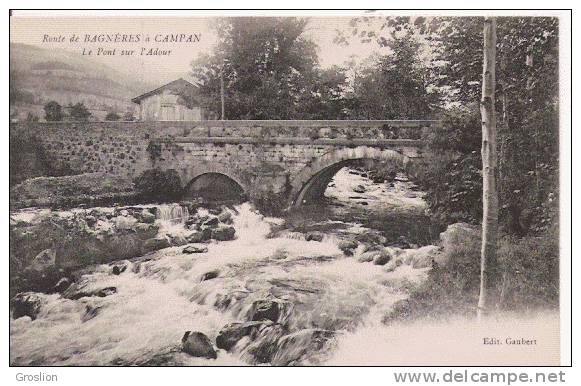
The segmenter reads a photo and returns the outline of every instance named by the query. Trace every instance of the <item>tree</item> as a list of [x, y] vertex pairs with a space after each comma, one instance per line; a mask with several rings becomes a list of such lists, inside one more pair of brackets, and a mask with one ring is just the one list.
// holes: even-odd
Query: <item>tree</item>
[[478, 318], [487, 314], [491, 307], [495, 304], [492, 293], [495, 289], [497, 262], [496, 256], [498, 232], [498, 198], [496, 182], [497, 170], [495, 99], [496, 79], [495, 73], [496, 61], [496, 19], [487, 17], [484, 22], [482, 92], [482, 97], [480, 106], [482, 119], [482, 159], [483, 181], [483, 211], [482, 230], [480, 294], [478, 305]]
[[51, 101], [44, 105], [45, 116], [45, 120], [48, 121], [62, 121], [64, 116], [61, 105], [55, 101]]
[[[302, 118], [321, 119], [324, 111], [334, 118], [341, 109], [338, 103], [337, 93], [345, 79], [337, 74], [338, 69], [323, 71], [319, 68], [315, 44], [304, 33], [308, 20], [300, 18], [279, 18], [265, 17], [257, 18], [240, 17], [221, 19], [216, 25], [219, 41], [213, 53], [200, 57], [192, 63], [192, 74], [199, 84], [204, 106], [218, 116], [221, 116], [221, 79], [223, 79], [225, 94], [225, 119], [298, 119]], [[315, 106], [324, 106], [323, 110], [317, 111]]]
[[110, 121], [118, 121], [121, 117], [115, 112], [110, 112], [106, 115], [105, 120]]
[[[503, 231], [520, 236], [543, 231], [558, 223], [558, 152], [558, 19], [553, 17], [499, 17], [497, 21], [498, 36], [497, 53], [499, 64], [496, 75], [497, 81], [496, 108], [499, 119], [498, 132], [498, 171], [499, 223]], [[437, 89], [442, 102], [440, 108], [447, 110], [454, 106], [472, 108], [480, 99], [480, 80], [482, 68], [482, 17], [411, 17], [367, 18], [355, 18], [351, 27], [361, 41], [376, 42], [381, 46], [387, 46], [394, 33], [411, 33], [421, 44], [421, 50], [433, 65], [428, 66], [428, 87]], [[446, 140], [456, 141], [456, 137], [447, 137], [445, 126], [440, 133], [439, 147], [455, 147], [454, 143], [446, 144]], [[481, 142], [479, 123], [472, 138], [465, 137], [466, 143]], [[456, 162], [463, 163], [465, 157], [473, 158], [470, 153], [460, 153]], [[346, 39], [343, 33], [337, 40]], [[470, 114], [479, 114], [477, 108]]]
[[79, 102], [75, 104], [69, 104], [68, 108], [69, 110], [69, 115], [72, 120], [85, 121], [92, 115], [90, 112], [83, 103]]
[[353, 84], [353, 91], [349, 96], [351, 102], [350, 117], [356, 119], [425, 119], [429, 117], [438, 101], [437, 95], [428, 89], [428, 70], [420, 58], [420, 45], [410, 33], [394, 35], [385, 45], [390, 51], [384, 55], [374, 58], [355, 73]]

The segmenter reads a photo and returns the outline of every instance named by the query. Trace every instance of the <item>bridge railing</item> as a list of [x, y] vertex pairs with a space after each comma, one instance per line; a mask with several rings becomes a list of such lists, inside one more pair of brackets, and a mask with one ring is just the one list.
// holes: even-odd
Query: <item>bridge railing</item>
[[143, 134], [152, 137], [159, 137], [218, 138], [229, 137], [263, 139], [285, 138], [304, 139], [340, 139], [344, 140], [359, 139], [376, 139], [380, 140], [399, 139], [417, 140], [421, 138], [423, 133], [432, 130], [439, 125], [439, 121], [433, 120], [223, 120], [209, 120], [207, 121], [140, 121], [78, 122], [69, 121], [57, 122], [28, 122], [10, 123], [11, 129], [25, 128], [41, 131], [61, 130], [74, 132], [83, 131], [100, 131], [114, 136], [119, 135], [125, 136]]

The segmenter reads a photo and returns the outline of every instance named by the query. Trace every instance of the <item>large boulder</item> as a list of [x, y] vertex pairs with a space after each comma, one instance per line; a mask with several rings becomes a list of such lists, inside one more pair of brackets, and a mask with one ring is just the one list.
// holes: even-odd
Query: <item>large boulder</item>
[[269, 320], [276, 323], [281, 322], [286, 318], [289, 310], [289, 303], [276, 299], [262, 299], [254, 302], [248, 311], [247, 316], [248, 320], [253, 321]]
[[192, 356], [196, 357], [200, 357], [210, 359], [217, 359], [217, 354], [209, 338], [204, 334], [200, 332], [193, 331], [186, 331], [182, 339], [182, 350]]
[[357, 185], [353, 187], [352, 190], [357, 193], [364, 193], [366, 192], [366, 188], [362, 185]]
[[12, 315], [14, 319], [17, 319], [24, 316], [28, 316], [33, 320], [35, 320], [39, 313], [41, 308], [42, 301], [38, 294], [32, 292], [18, 293], [11, 301], [13, 311]]
[[265, 326], [269, 326], [273, 324], [271, 321], [250, 321], [252, 322], [237, 323], [233, 323], [226, 325], [221, 329], [216, 338], [216, 347], [229, 351], [244, 337], [254, 335], [259, 330]]
[[445, 231], [440, 234], [440, 239], [442, 243], [444, 250], [451, 250], [458, 245], [465, 244], [466, 240], [470, 239], [479, 238], [479, 233], [478, 228], [470, 224], [460, 222], [462, 223], [456, 223], [449, 225]]
[[218, 228], [212, 229], [211, 234], [212, 239], [214, 239], [220, 241], [224, 241], [233, 240], [235, 237], [235, 228], [234, 228], [230, 226], [219, 226]]

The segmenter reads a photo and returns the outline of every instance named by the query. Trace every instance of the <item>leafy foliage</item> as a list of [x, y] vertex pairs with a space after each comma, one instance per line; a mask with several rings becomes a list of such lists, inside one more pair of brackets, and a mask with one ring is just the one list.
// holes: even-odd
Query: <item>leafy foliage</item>
[[116, 121], [120, 120], [121, 117], [115, 112], [110, 112], [106, 115], [105, 120], [110, 121]]
[[44, 105], [45, 116], [45, 120], [48, 121], [62, 121], [64, 117], [64, 114], [61, 105], [55, 101], [51, 101]]
[[183, 189], [182, 190], [181, 180], [176, 170], [172, 169], [166, 170], [154, 169], [150, 169], [145, 171], [140, 175], [134, 179], [135, 188], [143, 200], [153, 202], [165, 202], [179, 199], [181, 197]]
[[225, 91], [226, 119], [305, 119], [340, 118], [342, 109], [340, 96], [346, 79], [339, 67], [326, 70], [319, 69], [315, 43], [303, 35], [308, 20], [299, 18], [252, 18], [240, 17], [223, 19], [217, 24], [219, 43], [212, 55], [203, 56], [192, 63], [193, 75], [198, 81], [204, 100], [205, 107], [219, 115], [221, 109], [220, 102], [221, 77], [223, 78]]
[[91, 113], [83, 103], [79, 102], [75, 104], [70, 104], [67, 106], [69, 110], [69, 115], [72, 120], [85, 121], [92, 115]]

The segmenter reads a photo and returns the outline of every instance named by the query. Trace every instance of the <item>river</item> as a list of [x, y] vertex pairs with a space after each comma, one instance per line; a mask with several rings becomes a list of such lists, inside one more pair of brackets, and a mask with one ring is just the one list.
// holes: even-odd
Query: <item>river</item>
[[[15, 365], [229, 365], [272, 364], [277, 365], [394, 364], [386, 352], [393, 352], [394, 344], [406, 345], [396, 339], [388, 350], [393, 332], [380, 322], [396, 301], [406, 298], [411, 290], [425, 278], [430, 268], [414, 268], [407, 263], [392, 268], [358, 260], [366, 249], [361, 245], [346, 255], [339, 247], [341, 241], [368, 232], [382, 236], [386, 241], [403, 242], [388, 229], [402, 226], [391, 221], [397, 216], [412, 219], [424, 216], [425, 204], [420, 193], [402, 174], [391, 183], [374, 183], [364, 173], [344, 167], [335, 177], [326, 192], [327, 205], [322, 219], [319, 213], [286, 219], [264, 217], [247, 202], [230, 208], [237, 239], [229, 241], [212, 241], [206, 244], [207, 253], [183, 254], [183, 246], [165, 248], [142, 257], [94, 266], [86, 270], [79, 283], [90, 291], [113, 286], [117, 291], [107, 297], [89, 296], [74, 300], [58, 294], [37, 294], [43, 300], [37, 319], [26, 317], [10, 320], [10, 362]], [[214, 343], [222, 327], [230, 323], [246, 321], [254, 303], [265, 299], [282, 303], [278, 324], [261, 326], [259, 331], [241, 339], [230, 350], [218, 349], [216, 359], [194, 357], [182, 351], [181, 340], [185, 331], [202, 332]], [[166, 215], [175, 219], [157, 219], [165, 227], [179, 233], [183, 218], [192, 215], [181, 210]], [[414, 238], [413, 233], [404, 233], [410, 250], [426, 244], [427, 236]], [[373, 229], [383, 211], [390, 220]], [[117, 275], [111, 271], [115, 265], [125, 269]], [[309, 232], [317, 232], [323, 238], [313, 237], [304, 237]], [[384, 338], [377, 340], [374, 334], [383, 330]]]

